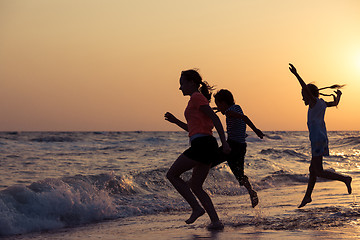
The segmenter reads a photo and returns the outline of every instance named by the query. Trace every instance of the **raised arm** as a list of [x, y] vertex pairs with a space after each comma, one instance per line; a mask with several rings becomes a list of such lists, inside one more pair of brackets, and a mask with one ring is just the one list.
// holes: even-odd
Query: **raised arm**
[[263, 139], [264, 135], [261, 130], [257, 129], [250, 119], [245, 115], [234, 111], [227, 111], [226, 115], [230, 117], [232, 117], [237, 118], [242, 120], [256, 133], [259, 138]]
[[172, 114], [170, 112], [166, 112], [164, 116], [166, 121], [168, 121], [177, 125], [181, 128], [188, 132], [188, 128], [187, 124], [183, 122], [178, 119]]
[[199, 109], [212, 120], [222, 143], [224, 153], [230, 153], [231, 150], [226, 140], [225, 133], [223, 127], [219, 118], [213, 110], [209, 105], [201, 105]]
[[307, 86], [307, 85], [300, 76], [297, 71], [295, 67], [290, 63], [288, 64], [290, 65], [289, 69], [295, 76], [299, 82], [302, 88], [304, 96], [308, 98], [310, 102], [310, 105], [315, 105], [317, 100], [316, 99], [311, 93]]
[[307, 85], [306, 84], [297, 72], [296, 68], [290, 63], [288, 64], [290, 65], [289, 69], [296, 77], [298, 80], [302, 88], [307, 88]]
[[326, 102], [327, 107], [333, 107], [338, 105], [341, 97], [342, 93], [340, 90], [336, 90], [338, 91], [335, 91], [336, 96], [332, 94], [334, 100], [331, 102]]

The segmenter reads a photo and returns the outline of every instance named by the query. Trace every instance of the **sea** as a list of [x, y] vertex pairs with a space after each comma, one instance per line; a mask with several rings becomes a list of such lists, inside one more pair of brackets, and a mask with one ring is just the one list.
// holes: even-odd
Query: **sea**
[[[85, 227], [94, 229], [103, 224], [116, 224], [117, 228], [129, 224], [130, 218], [134, 229], [148, 220], [148, 229], [158, 225], [156, 219], [161, 219], [165, 216], [177, 216], [163, 223], [166, 229], [156, 228], [164, 232], [181, 228], [187, 231], [193, 230], [183, 223], [191, 213], [190, 208], [168, 181], [165, 176], [170, 166], [183, 151], [189, 147], [189, 140], [185, 132], [135, 131], [133, 132], [0, 132], [0, 237], [5, 238], [17, 236], [23, 240], [35, 233], [39, 239], [46, 235], [48, 240], [66, 228], [67, 235]], [[324, 168], [349, 175], [353, 178], [353, 195], [348, 195], [344, 184], [337, 181], [336, 190], [331, 190], [335, 182], [319, 179], [319, 185], [315, 186], [313, 201], [301, 210], [296, 209], [306, 189], [310, 159], [310, 144], [307, 132], [295, 131], [267, 131], [265, 139], [260, 139], [252, 132], [248, 130], [245, 171], [254, 189], [258, 191], [260, 203], [255, 209], [251, 208], [246, 189], [239, 186], [228, 165], [224, 163], [211, 170], [204, 184], [204, 188], [212, 198], [226, 229], [231, 229], [231, 235], [243, 232], [303, 231], [359, 226], [360, 208], [357, 198], [360, 175], [360, 131], [328, 131], [330, 156], [324, 158]], [[113, 239], [136, 239], [142, 230], [137, 233], [123, 231], [124, 235]], [[205, 229], [209, 219], [205, 214], [201, 223], [192, 228]], [[190, 179], [191, 171], [183, 174], [183, 179]], [[156, 236], [156, 239], [172, 239], [165, 235]], [[286, 198], [285, 205], [277, 205]], [[316, 194], [320, 195], [317, 203]]]

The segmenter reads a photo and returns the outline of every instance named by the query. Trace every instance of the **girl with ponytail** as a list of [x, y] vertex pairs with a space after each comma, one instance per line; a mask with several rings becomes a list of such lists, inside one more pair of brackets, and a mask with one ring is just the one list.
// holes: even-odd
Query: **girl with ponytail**
[[[231, 150], [225, 138], [224, 130], [220, 120], [213, 110], [209, 105], [211, 94], [211, 88], [207, 83], [203, 81], [199, 73], [195, 70], [189, 70], [181, 72], [180, 83], [180, 89], [184, 96], [191, 96], [185, 111], [186, 123], [178, 119], [172, 114], [168, 112], [165, 115], [165, 120], [175, 124], [189, 133], [190, 143], [191, 146], [181, 154], [169, 169], [166, 176], [175, 188], [184, 198], [188, 202], [192, 209], [192, 213], [189, 219], [185, 221], [188, 225], [194, 222], [207, 211], [212, 223], [207, 227], [210, 229], [222, 229], [223, 225], [220, 221], [209, 195], [203, 190], [202, 186], [208, 174], [211, 164], [219, 158], [218, 146], [217, 141], [212, 134], [212, 130], [214, 125], [218, 133], [223, 147], [224, 153], [228, 154]], [[189, 184], [179, 176], [190, 169], [192, 169], [192, 179]], [[197, 200], [200, 200], [201, 206]]]
[[[296, 68], [291, 64], [290, 65], [289, 69], [295, 76], [299, 82], [302, 88], [302, 93], [304, 104], [309, 106], [307, 123], [309, 132], [309, 136], [311, 144], [312, 159], [311, 159], [309, 179], [307, 189], [304, 197], [301, 203], [298, 207], [301, 208], [312, 201], [311, 196], [317, 177], [320, 177], [328, 179], [341, 181], [345, 183], [349, 194], [352, 192], [351, 185], [352, 178], [349, 176], [343, 175], [323, 169], [323, 156], [329, 156], [328, 141], [327, 132], [324, 117], [326, 108], [329, 107], [338, 106], [342, 93], [339, 89], [345, 85], [333, 85], [329, 87], [319, 88], [313, 84], [305, 84], [305, 83], [297, 72]], [[334, 94], [323, 94], [319, 91], [325, 89], [337, 89]], [[320, 98], [319, 95], [328, 96], [333, 96], [333, 101], [327, 102]]]

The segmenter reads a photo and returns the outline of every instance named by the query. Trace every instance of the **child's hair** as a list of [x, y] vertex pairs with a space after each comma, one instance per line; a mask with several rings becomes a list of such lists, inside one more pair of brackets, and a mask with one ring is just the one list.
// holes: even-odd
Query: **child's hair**
[[230, 106], [234, 105], [235, 103], [232, 93], [228, 90], [224, 89], [220, 89], [214, 96], [215, 100], [217, 101], [224, 102]]
[[311, 84], [307, 84], [307, 86], [313, 96], [318, 97], [320, 96], [318, 95], [327, 96], [332, 96], [332, 94], [328, 94], [320, 93], [320, 90], [329, 89], [339, 89], [345, 86], [346, 85], [340, 85], [336, 84], [331, 86], [325, 87], [319, 89], [316, 85], [309, 83]]
[[200, 91], [208, 100], [209, 101], [211, 100], [211, 96], [213, 88], [213, 86], [210, 86], [207, 82], [202, 80], [202, 78], [196, 69], [192, 69], [184, 71], [181, 72], [181, 76], [185, 77], [188, 81], [193, 81], [196, 85]]

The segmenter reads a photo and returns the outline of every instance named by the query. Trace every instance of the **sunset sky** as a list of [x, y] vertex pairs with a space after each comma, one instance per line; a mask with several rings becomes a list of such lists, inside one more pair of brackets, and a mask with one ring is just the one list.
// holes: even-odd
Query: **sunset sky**
[[306, 130], [306, 119], [307, 109], [302, 101], [300, 85], [288, 69], [288, 62], [293, 63], [306, 83], [313, 82], [320, 87], [336, 84], [346, 84], [339, 107], [327, 109], [326, 122], [328, 130], [360, 130], [360, 0], [241, 0], [216, 1], [212, 0], [172, 1], [166, 0], [138, 1], [102, 0], [0, 0], [0, 131], [86, 131], [181, 130], [164, 120], [164, 113], [169, 111], [184, 121], [183, 112], [189, 98], [183, 96], [179, 90], [179, 77], [182, 70], [198, 68], [203, 78], [218, 89], [225, 88], [232, 91], [237, 102], [259, 129], [266, 130]]

